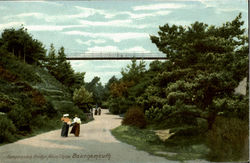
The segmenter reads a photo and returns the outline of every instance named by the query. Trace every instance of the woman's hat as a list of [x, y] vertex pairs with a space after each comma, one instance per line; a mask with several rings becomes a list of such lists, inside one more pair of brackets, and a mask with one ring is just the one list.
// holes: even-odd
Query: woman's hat
[[69, 114], [63, 114], [64, 118], [65, 117], [69, 116]]

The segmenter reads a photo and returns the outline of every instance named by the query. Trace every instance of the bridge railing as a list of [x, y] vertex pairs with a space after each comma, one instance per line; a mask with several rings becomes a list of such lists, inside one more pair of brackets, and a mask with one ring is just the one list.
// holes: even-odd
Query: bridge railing
[[67, 56], [66, 58], [69, 60], [98, 60], [111, 59], [118, 60], [135, 59], [153, 59], [151, 60], [158, 59], [167, 59], [166, 55], [161, 53], [84, 53], [80, 54], [72, 56]]

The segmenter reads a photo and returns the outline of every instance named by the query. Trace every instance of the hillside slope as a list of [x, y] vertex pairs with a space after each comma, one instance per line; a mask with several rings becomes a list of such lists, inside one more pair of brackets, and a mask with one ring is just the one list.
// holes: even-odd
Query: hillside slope
[[0, 55], [0, 117], [1, 115], [0, 124], [0, 143], [11, 142], [21, 137], [33, 134], [35, 132], [46, 131], [57, 128], [61, 125], [60, 118], [63, 113], [68, 113], [72, 116], [74, 114], [79, 114], [84, 121], [84, 113], [76, 107], [72, 101], [72, 97], [68, 89], [48, 73], [46, 69], [41, 67], [24, 63], [13, 56], [6, 56], [3, 54]]

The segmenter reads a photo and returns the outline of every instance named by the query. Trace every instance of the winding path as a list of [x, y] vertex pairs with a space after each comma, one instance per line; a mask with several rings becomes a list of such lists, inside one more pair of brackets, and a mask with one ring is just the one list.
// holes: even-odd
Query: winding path
[[72, 135], [66, 138], [61, 137], [60, 134], [61, 130], [56, 130], [38, 135], [33, 137], [17, 141], [17, 142], [5, 145], [0, 147], [0, 163], [67, 163], [81, 163], [85, 162], [92, 163], [171, 163], [176, 161], [170, 161], [165, 159], [165, 158], [153, 156], [145, 152], [136, 150], [136, 148], [130, 145], [121, 142], [117, 140], [111, 135], [110, 130], [120, 125], [121, 123], [121, 118], [118, 116], [109, 114], [107, 110], [103, 110], [101, 116], [95, 116], [95, 120], [90, 122], [86, 124], [82, 124], [79, 138]]

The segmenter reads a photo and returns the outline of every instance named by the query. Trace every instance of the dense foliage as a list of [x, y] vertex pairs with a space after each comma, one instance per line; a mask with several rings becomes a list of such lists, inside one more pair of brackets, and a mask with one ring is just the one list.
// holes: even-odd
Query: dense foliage
[[74, 89], [79, 88], [84, 85], [84, 73], [75, 73], [71, 67], [70, 63], [66, 61], [66, 57], [63, 47], [59, 49], [57, 56], [52, 44], [48, 56], [46, 56], [46, 51], [42, 43], [35, 39], [23, 28], [17, 29], [5, 29], [0, 38], [0, 122], [1, 126], [0, 143], [11, 142], [17, 139], [37, 132], [46, 131], [58, 128], [61, 125], [60, 118], [63, 114], [67, 113], [71, 116], [78, 114], [82, 121], [86, 121], [86, 117], [81, 109], [76, 104], [75, 106], [72, 99]]
[[125, 115], [123, 121], [122, 119], [122, 123], [123, 125], [127, 125], [134, 126], [140, 128], [145, 128], [146, 126], [146, 118], [145, 118], [143, 110], [140, 108], [135, 106], [130, 108], [129, 108]]
[[70, 64], [66, 59], [66, 55], [64, 51], [64, 47], [62, 47], [58, 50], [57, 55], [53, 44], [51, 44], [50, 49], [46, 58], [46, 63], [45, 61], [44, 65], [53, 76], [59, 81], [67, 87], [69, 88], [72, 93], [73, 93], [74, 90], [81, 87], [81, 86], [85, 84], [84, 81], [84, 77], [85, 73], [75, 73]]
[[[200, 22], [196, 22], [187, 27], [166, 24], [159, 27], [158, 36], [150, 36], [152, 43], [156, 45], [160, 51], [166, 54], [168, 61], [164, 62], [155, 61], [151, 63], [147, 71], [142, 61], [138, 66], [135, 60], [124, 70], [122, 70], [122, 78], [111, 83], [109, 88], [110, 94], [108, 102], [110, 111], [116, 114], [121, 114], [126, 112], [130, 106], [136, 105], [144, 108], [145, 115], [149, 123], [159, 125], [163, 128], [175, 128], [176, 135], [198, 135], [207, 133], [209, 131], [214, 132], [218, 131], [213, 127], [218, 116], [226, 117], [228, 121], [236, 119], [240, 122], [232, 126], [228, 126], [229, 130], [239, 127], [241, 123], [248, 122], [248, 117], [249, 113], [248, 104], [249, 98], [248, 94], [235, 94], [235, 89], [244, 78], [247, 78], [247, 90], [248, 86], [248, 37], [246, 31], [242, 26], [244, 23], [241, 19], [241, 13], [235, 19], [220, 26], [208, 25]], [[217, 145], [222, 147], [225, 143], [223, 139], [218, 139]], [[240, 132], [236, 132], [234, 136], [240, 138]], [[228, 147], [234, 152], [233, 146]], [[238, 142], [232, 140], [233, 145]]]
[[[28, 30], [23, 27], [17, 30], [16, 30], [12, 28], [10, 29], [5, 29], [2, 34], [0, 40], [0, 47], [4, 47], [9, 52], [14, 55], [20, 60], [23, 60], [24, 62], [31, 63], [40, 64], [43, 59], [45, 59], [45, 55], [46, 51], [43, 45], [40, 41], [37, 40], [32, 38], [32, 36], [26, 31]], [[2, 54], [0, 55], [4, 55], [6, 54]]]
[[98, 106], [102, 106], [102, 102], [106, 99], [105, 94], [105, 89], [102, 85], [100, 81], [100, 78], [96, 76], [89, 82], [86, 82], [85, 85], [84, 85], [87, 91], [92, 93], [93, 97], [93, 99], [92, 103], [93, 103]]
[[212, 161], [244, 161], [249, 159], [249, 132], [249, 126], [247, 122], [234, 118], [217, 117], [211, 131], [208, 132], [208, 143], [207, 143], [211, 150], [208, 155], [209, 159]]
[[93, 97], [92, 93], [90, 93], [86, 90], [84, 86], [80, 87], [82, 88], [77, 89], [74, 91], [73, 100], [77, 106], [83, 110], [85, 111], [83, 112], [89, 112], [88, 104], [89, 104], [93, 103]]

